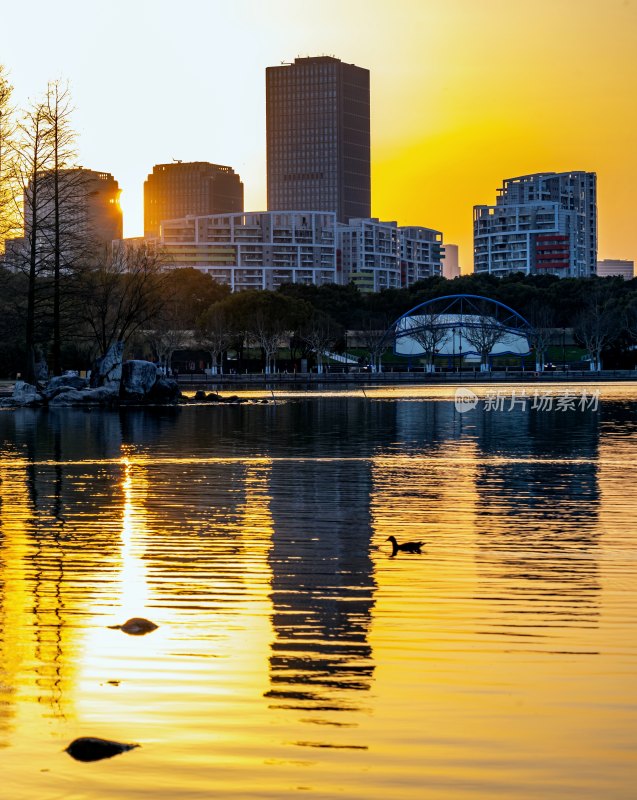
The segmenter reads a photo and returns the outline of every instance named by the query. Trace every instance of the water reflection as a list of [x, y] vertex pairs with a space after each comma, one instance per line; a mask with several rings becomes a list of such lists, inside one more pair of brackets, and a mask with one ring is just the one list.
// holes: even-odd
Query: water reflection
[[[497, 414], [483, 411], [477, 415], [477, 441], [480, 452], [476, 474], [477, 511], [476, 524], [479, 582], [476, 597], [485, 599], [485, 612], [499, 617], [481, 628], [492, 626], [491, 635], [536, 637], [539, 646], [551, 649], [556, 627], [585, 627], [598, 624], [600, 584], [596, 554], [600, 537], [598, 518], [600, 499], [598, 476], [599, 415], [590, 411], [571, 411], [552, 414], [539, 411], [527, 413], [519, 411]], [[488, 606], [496, 603], [498, 608], [488, 612]], [[494, 581], [498, 587], [497, 597], [493, 592]]]
[[351, 691], [369, 690], [374, 667], [368, 637], [375, 585], [369, 549], [371, 531], [369, 509], [371, 483], [368, 469], [357, 469], [353, 475], [350, 465], [339, 460], [337, 447], [333, 461], [316, 462], [308, 452], [308, 459], [290, 464], [280, 463], [274, 469], [273, 480], [292, 484], [292, 500], [279, 492], [273, 492], [272, 511], [275, 528], [269, 559], [272, 572], [273, 625], [275, 633], [270, 660], [270, 678], [272, 687], [267, 694], [275, 706], [324, 711], [350, 709], [357, 700]]
[[[20, 751], [11, 772], [25, 797], [44, 796], [42, 776], [26, 772], [36, 750], [59, 797], [78, 780], [71, 761], [57, 762], [63, 744], [83, 734], [143, 743], [119, 771], [84, 789], [90, 800], [121, 794], [136, 799], [161, 778], [159, 797], [254, 796], [266, 785], [280, 798], [307, 786], [322, 796], [385, 798], [400, 784], [406, 797], [420, 798], [425, 777], [446, 797], [488, 797], [537, 781], [547, 797], [560, 784], [579, 790], [577, 758], [593, 752], [576, 730], [596, 719], [625, 745], [629, 728], [631, 684], [625, 656], [633, 645], [617, 641], [632, 597], [630, 535], [634, 509], [628, 464], [635, 466], [637, 431], [633, 404], [605, 404], [603, 414], [457, 413], [452, 402], [353, 397], [287, 401], [274, 406], [228, 406], [153, 413], [20, 412], [0, 415], [0, 745]], [[535, 759], [549, 725], [565, 754], [556, 776]], [[147, 616], [160, 626], [151, 636], [134, 638], [106, 628], [131, 616]], [[393, 534], [400, 540], [425, 539], [424, 555], [391, 559], [386, 537]], [[623, 782], [627, 766], [605, 755], [606, 773]], [[569, 712], [550, 716], [568, 687]], [[138, 784], [125, 770], [134, 763]]]

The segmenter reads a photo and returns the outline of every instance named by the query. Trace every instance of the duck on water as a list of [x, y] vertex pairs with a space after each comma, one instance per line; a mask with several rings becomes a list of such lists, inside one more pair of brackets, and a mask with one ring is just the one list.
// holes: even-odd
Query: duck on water
[[394, 535], [388, 537], [386, 541], [390, 541], [392, 545], [392, 557], [396, 556], [398, 552], [402, 552], [414, 554], [421, 554], [421, 548], [425, 543], [421, 541], [415, 542], [406, 542], [399, 545]]
[[81, 737], [74, 740], [65, 750], [70, 756], [76, 760], [86, 762], [91, 762], [109, 758], [138, 747], [138, 744], [131, 744], [125, 743], [93, 737]]
[[135, 617], [128, 620], [124, 623], [120, 625], [107, 626], [109, 629], [120, 630], [129, 635], [144, 635], [157, 629], [158, 625], [147, 619]]

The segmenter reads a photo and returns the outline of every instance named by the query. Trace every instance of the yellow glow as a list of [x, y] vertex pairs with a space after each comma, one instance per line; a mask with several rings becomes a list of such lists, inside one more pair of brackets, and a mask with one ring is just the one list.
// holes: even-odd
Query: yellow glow
[[[305, 6], [297, 0], [247, 1], [241, 4], [194, 3], [197, 26], [189, 15], [175, 15], [170, 0], [156, 0], [149, 16], [146, 4], [112, 0], [107, 11], [80, 9], [32, 32], [33, 48], [24, 48], [20, 36], [6, 38], [2, 55], [15, 83], [18, 104], [38, 94], [52, 70], [71, 79], [82, 164], [111, 171], [123, 188], [126, 235], [142, 234], [143, 182], [153, 165], [178, 158], [228, 164], [238, 170], [245, 184], [247, 210], [266, 208], [264, 68], [301, 55], [331, 54], [370, 69], [372, 97], [372, 212], [382, 218], [439, 227], [448, 241], [460, 244], [460, 261], [466, 272], [472, 267], [472, 205], [492, 202], [502, 179], [532, 171], [586, 169], [598, 172], [600, 257], [637, 258], [632, 191], [637, 179], [637, 150], [633, 144], [637, 119], [637, 45], [637, 3], [631, 0], [537, 0], [532, 4], [507, 0], [397, 0], [325, 0], [309, 24]], [[105, 71], [93, 56], [91, 35], [97, 18], [104, 41], [119, 41], [118, 59]], [[35, 7], [46, 13], [44, 0], [26, 4], [9, 4], [2, 21], [6, 30], [24, 30]], [[201, 103], [202, 76], [225, 75], [229, 64], [239, 64], [231, 80], [203, 80], [211, 102]], [[102, 125], [105, 104], [116, 105], [124, 126]], [[152, 127], [149, 122], [168, 97], [173, 98], [172, 112]], [[215, 48], [210, 49], [208, 37], [212, 26], [216, 32]], [[58, 44], [52, 67], [51, 36]]]
[[[237, 508], [237, 523], [224, 531], [224, 538], [240, 543], [238, 552], [218, 551], [213, 540], [201, 553], [212, 573], [204, 580], [209, 590], [197, 599], [187, 599], [200, 577], [197, 552], [190, 553], [189, 509], [181, 506], [176, 495], [173, 510], [157, 490], [157, 462], [129, 451], [120, 461], [122, 469], [122, 503], [119, 595], [110, 620], [97, 613], [85, 629], [75, 703], [78, 718], [106, 737], [113, 736], [118, 725], [133, 728], [138, 739], [167, 746], [157, 728], [157, 719], [168, 721], [179, 712], [179, 703], [204, 709], [221, 705], [228, 720], [241, 712], [241, 700], [247, 691], [260, 698], [268, 687], [267, 655], [272, 634], [270, 619], [270, 570], [267, 560], [273, 530], [268, 485], [271, 461], [259, 457], [244, 466], [238, 460], [223, 459], [224, 464], [235, 464], [243, 473], [244, 502]], [[187, 737], [206, 741], [217, 737], [219, 747], [233, 748], [240, 738], [243, 747], [249, 746], [243, 731], [230, 728], [214, 736], [206, 718], [202, 717], [200, 730], [190, 730]], [[129, 636], [107, 628], [105, 623], [122, 622], [130, 616], [146, 616], [160, 626], [147, 636]], [[166, 575], [153, 554], [156, 549], [176, 559], [177, 566]], [[209, 598], [228, 598], [229, 608], [207, 608]], [[186, 470], [196, 459], [167, 459], [160, 464], [180, 465]], [[186, 641], [181, 632], [185, 625], [190, 630]], [[183, 675], [191, 671], [193, 680], [184, 682]], [[149, 575], [150, 564], [155, 564], [154, 575]], [[192, 627], [200, 632], [193, 638]]]
[[149, 597], [149, 592], [143, 553], [143, 544], [146, 532], [145, 527], [146, 515], [144, 501], [148, 488], [148, 481], [145, 471], [139, 468], [135, 469], [129, 457], [124, 457], [122, 461], [123, 471], [122, 489], [124, 501], [123, 505], [121, 543], [121, 603], [122, 623], [128, 618], [136, 616], [144, 617]]

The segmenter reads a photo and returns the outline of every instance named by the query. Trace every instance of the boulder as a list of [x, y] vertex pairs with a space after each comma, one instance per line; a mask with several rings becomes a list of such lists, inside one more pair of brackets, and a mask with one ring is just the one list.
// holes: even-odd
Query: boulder
[[75, 375], [63, 375], [51, 379], [42, 390], [42, 394], [46, 400], [50, 400], [54, 397], [63, 392], [69, 391], [71, 389], [81, 390], [87, 388], [88, 381]]
[[147, 399], [149, 403], [166, 404], [164, 403], [173, 404], [178, 402], [182, 395], [177, 382], [173, 380], [163, 377], [159, 377], [147, 395]]
[[129, 360], [123, 364], [122, 369], [121, 378], [120, 399], [126, 402], [146, 402], [148, 399], [148, 394], [156, 383], [158, 375], [156, 365], [151, 362], [140, 360]]
[[110, 346], [104, 356], [97, 359], [94, 364], [91, 373], [90, 384], [91, 388], [97, 388], [103, 386], [119, 391], [122, 374], [122, 368], [123, 352], [124, 346], [123, 342], [116, 342]]
[[20, 380], [15, 382], [12, 398], [12, 404], [20, 406], [34, 405], [42, 401], [42, 396], [37, 391], [36, 386], [33, 385]]
[[76, 389], [69, 387], [62, 388], [56, 395], [49, 400], [49, 407], [53, 407], [86, 405], [113, 406], [117, 404], [118, 395], [111, 386], [103, 386], [93, 389]]

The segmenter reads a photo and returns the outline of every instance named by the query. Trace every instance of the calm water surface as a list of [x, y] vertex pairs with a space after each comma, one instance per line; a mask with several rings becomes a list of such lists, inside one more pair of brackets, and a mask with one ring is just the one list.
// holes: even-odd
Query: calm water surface
[[[599, 410], [547, 411], [455, 411], [452, 388], [278, 395], [277, 404], [116, 412], [19, 410], [0, 412], [0, 795], [11, 800], [262, 798], [428, 799], [635, 798], [637, 781], [637, 554], [636, 547], [637, 385], [602, 386]], [[78, 735], [140, 743], [141, 748], [98, 763], [77, 763], [63, 749]], [[107, 628], [133, 616], [147, 616], [161, 627], [143, 638]], [[423, 555], [392, 557], [386, 538], [426, 540]]]

